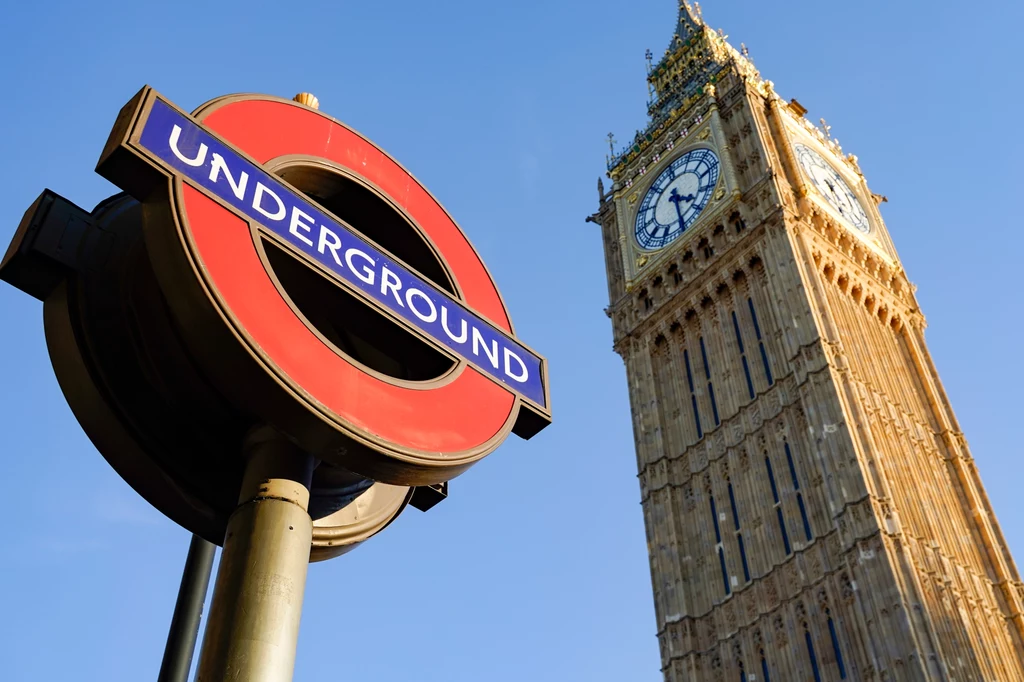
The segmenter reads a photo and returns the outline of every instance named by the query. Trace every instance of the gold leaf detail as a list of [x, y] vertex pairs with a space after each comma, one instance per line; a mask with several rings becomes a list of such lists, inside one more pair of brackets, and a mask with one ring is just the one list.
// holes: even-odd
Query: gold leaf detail
[[314, 109], [319, 109], [319, 102], [317, 97], [310, 93], [305, 92], [295, 95], [292, 101], [294, 101]]

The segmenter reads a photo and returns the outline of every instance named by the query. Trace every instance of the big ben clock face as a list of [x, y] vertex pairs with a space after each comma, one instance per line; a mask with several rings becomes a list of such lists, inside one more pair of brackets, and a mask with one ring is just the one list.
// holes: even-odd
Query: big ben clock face
[[635, 224], [635, 234], [638, 244], [645, 249], [660, 249], [677, 238], [694, 222], [707, 206], [719, 178], [720, 168], [718, 157], [710, 149], [695, 149], [682, 155], [660, 174], [651, 186], [640, 205]]
[[806, 145], [796, 143], [794, 147], [798, 161], [803, 171], [815, 186], [818, 191], [833, 208], [852, 226], [864, 233], [870, 233], [870, 224], [866, 214], [859, 200], [841, 175], [818, 153]]

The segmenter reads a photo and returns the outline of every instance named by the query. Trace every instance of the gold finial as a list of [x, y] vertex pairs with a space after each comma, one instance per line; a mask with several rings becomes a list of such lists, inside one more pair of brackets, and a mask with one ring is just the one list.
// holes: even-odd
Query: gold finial
[[319, 100], [311, 93], [304, 92], [296, 95], [293, 99], [294, 101], [314, 109], [319, 109]]
[[824, 117], [819, 119], [822, 128], [824, 132], [826, 139], [832, 139], [830, 132], [833, 126], [828, 125]]

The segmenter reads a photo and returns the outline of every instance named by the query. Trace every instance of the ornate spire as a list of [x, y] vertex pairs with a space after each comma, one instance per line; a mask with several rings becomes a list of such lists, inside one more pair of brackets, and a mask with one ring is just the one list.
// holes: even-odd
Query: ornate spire
[[649, 86], [654, 91], [649, 111], [653, 123], [663, 120], [682, 105], [686, 99], [699, 94], [703, 86], [715, 82], [716, 73], [732, 58], [728, 51], [735, 52], [724, 41], [724, 37], [708, 28], [703, 19], [700, 4], [686, 0], [680, 0], [676, 30], [664, 56], [658, 63], [649, 68], [648, 77]]
[[679, 7], [679, 15], [676, 35], [685, 40], [698, 30], [703, 24], [701, 9], [700, 5], [697, 1], [692, 5], [686, 0], [681, 0]]
[[648, 105], [649, 122], [645, 130], [638, 132], [631, 145], [617, 155], [613, 152], [607, 163], [610, 171], [638, 155], [672, 123], [702, 101], [707, 101], [707, 86], [716, 84], [727, 68], [738, 71], [743, 78], [752, 77], [760, 80], [757, 71], [747, 57], [728, 44], [724, 33], [710, 29], [703, 19], [699, 3], [688, 0], [679, 0], [679, 10], [676, 31], [663, 57], [653, 64], [652, 54], [647, 53], [647, 80], [651, 98]]

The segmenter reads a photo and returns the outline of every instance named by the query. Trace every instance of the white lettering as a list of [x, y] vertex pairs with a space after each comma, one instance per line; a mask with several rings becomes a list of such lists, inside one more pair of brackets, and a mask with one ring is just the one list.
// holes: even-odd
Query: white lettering
[[[427, 323], [431, 323], [437, 319], [437, 311], [434, 303], [425, 293], [417, 289], [410, 288], [406, 290], [406, 301], [411, 311], [421, 320]], [[426, 302], [430, 311], [428, 315], [424, 315], [414, 306], [413, 301], [414, 296], [419, 298]]]
[[[291, 216], [289, 230], [291, 234], [311, 247], [314, 245], [312, 239], [299, 232], [310, 233], [313, 226], [312, 220], [314, 219], [296, 206], [293, 206]], [[257, 185], [258, 192], [260, 185]], [[309, 222], [302, 222], [304, 220]]]
[[341, 266], [342, 262], [337, 252], [342, 246], [340, 239], [337, 234], [325, 226], [321, 225], [317, 249], [321, 254], [325, 254], [325, 248], [330, 251], [336, 263]]
[[479, 356], [481, 348], [495, 370], [499, 368], [499, 358], [498, 345], [496, 340], [492, 341], [492, 347], [488, 348], [479, 330], [475, 326], [472, 330], [472, 340], [473, 354]]
[[[349, 248], [345, 254], [345, 262], [349, 268], [358, 279], [367, 284], [373, 286], [375, 279], [375, 274], [371, 267], [376, 265], [375, 261], [365, 253], [355, 248]], [[353, 256], [357, 256], [365, 261], [361, 272], [353, 263]]]
[[[516, 382], [522, 383], [526, 381], [528, 377], [528, 371], [526, 366], [522, 359], [508, 348], [504, 348], [504, 374]], [[515, 375], [512, 371], [510, 361], [514, 361], [519, 365], [520, 373]]]
[[441, 324], [443, 329], [450, 339], [456, 343], [461, 344], [467, 342], [468, 334], [467, 321], [464, 319], [460, 320], [462, 325], [460, 335], [456, 336], [449, 328], [448, 323], [448, 310], [443, 304], [441, 307]]
[[202, 166], [205, 162], [208, 149], [206, 145], [201, 142], [197, 155], [194, 159], [190, 159], [184, 156], [179, 149], [178, 144], [182, 130], [180, 126], [174, 124], [169, 141], [171, 150], [178, 159], [189, 166], [196, 167]]
[[392, 291], [395, 299], [399, 306], [405, 307], [398, 292], [401, 288], [402, 284], [397, 275], [389, 270], [384, 266], [381, 273], [381, 294], [386, 296], [389, 289]]
[[[261, 183], [257, 181], [253, 202], [253, 209], [257, 211], [270, 220], [277, 221], [283, 220], [286, 215], [286, 209], [281, 199], [272, 190]], [[277, 203], [277, 210], [273, 213], [267, 212], [262, 206], [264, 194], [270, 197]], [[293, 210], [293, 225], [295, 214]], [[312, 247], [312, 241], [308, 244]]]
[[238, 182], [236, 183], [229, 170], [223, 157], [215, 151], [212, 155], [212, 162], [211, 171], [209, 177], [210, 181], [216, 183], [221, 172], [223, 172], [224, 176], [237, 199], [243, 200], [249, 176], [246, 172], [242, 171]]

